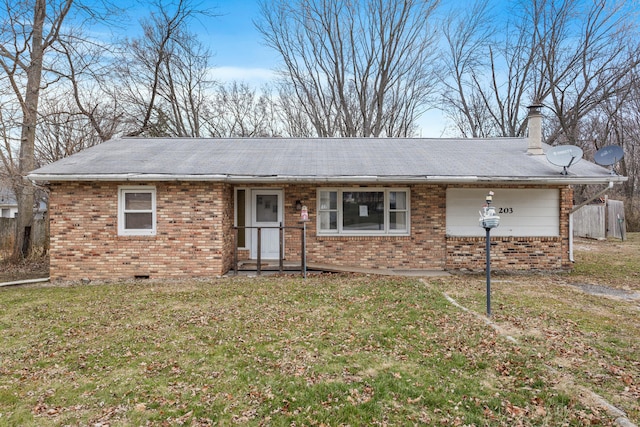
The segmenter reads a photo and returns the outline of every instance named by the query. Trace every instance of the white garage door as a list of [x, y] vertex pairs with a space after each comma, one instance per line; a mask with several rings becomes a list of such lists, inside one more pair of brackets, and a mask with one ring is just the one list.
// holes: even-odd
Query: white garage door
[[[558, 189], [494, 189], [493, 205], [496, 209], [496, 213], [500, 216], [500, 225], [491, 231], [491, 236], [516, 236], [520, 237], [559, 236], [559, 222], [560, 202]], [[491, 189], [449, 188], [447, 192], [446, 211], [446, 230], [448, 235], [455, 236], [485, 236], [485, 230], [479, 226], [479, 212], [484, 204], [485, 197]]]

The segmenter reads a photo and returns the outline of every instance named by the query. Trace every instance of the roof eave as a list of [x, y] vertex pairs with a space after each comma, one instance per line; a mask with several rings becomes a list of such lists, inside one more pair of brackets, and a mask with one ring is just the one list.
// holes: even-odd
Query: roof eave
[[205, 175], [149, 174], [31, 174], [27, 176], [31, 181], [42, 182], [96, 181], [111, 182], [168, 181], [201, 181], [235, 183], [264, 182], [264, 183], [293, 182], [322, 183], [431, 183], [441, 184], [462, 183], [481, 183], [504, 184], [522, 183], [533, 184], [564, 185], [597, 184], [619, 183], [627, 181], [627, 177], [616, 175], [590, 176], [578, 176], [566, 175], [530, 177], [496, 176], [436, 176], [432, 175], [410, 176], [298, 176], [272, 175], [267, 176], [253, 175], [248, 176], [219, 174]]

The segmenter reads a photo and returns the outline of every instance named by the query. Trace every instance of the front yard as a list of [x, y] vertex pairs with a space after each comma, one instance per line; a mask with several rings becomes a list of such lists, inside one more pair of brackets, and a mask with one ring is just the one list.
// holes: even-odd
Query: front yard
[[[490, 327], [475, 313], [484, 313], [484, 275], [430, 279], [337, 275], [310, 276], [306, 281], [298, 277], [226, 278], [205, 281], [116, 283], [66, 286], [36, 285], [0, 288], [0, 425], [44, 426], [49, 425], [288, 425], [507, 425], [612, 425], [615, 420], [584, 391], [590, 389], [626, 412], [632, 422], [640, 421], [640, 301], [633, 296], [640, 288], [638, 251], [640, 240], [636, 235], [627, 242], [582, 242], [576, 256], [579, 266], [573, 274], [493, 276], [493, 319], [501, 332]], [[614, 297], [588, 294], [584, 285], [615, 287], [622, 293]], [[445, 293], [474, 312], [463, 311], [445, 298]], [[613, 252], [615, 263], [608, 269], [601, 261]]]

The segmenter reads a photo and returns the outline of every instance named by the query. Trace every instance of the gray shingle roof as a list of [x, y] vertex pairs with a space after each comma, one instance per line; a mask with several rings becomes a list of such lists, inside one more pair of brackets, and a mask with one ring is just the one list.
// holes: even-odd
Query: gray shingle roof
[[[473, 182], [482, 181], [501, 182], [522, 181], [526, 182], [597, 183], [626, 180], [624, 177], [612, 176], [608, 170], [584, 159], [571, 167], [569, 176], [560, 175], [562, 169], [549, 163], [544, 155], [527, 155], [527, 140], [522, 138], [472, 139], [320, 138], [238, 138], [216, 139], [174, 138], [124, 138], [108, 141], [36, 170], [30, 174], [30, 179], [47, 181], [66, 180], [214, 180], [231, 182], [302, 181], [398, 182], [402, 181], [457, 182]], [[545, 151], [551, 147], [544, 145]]]

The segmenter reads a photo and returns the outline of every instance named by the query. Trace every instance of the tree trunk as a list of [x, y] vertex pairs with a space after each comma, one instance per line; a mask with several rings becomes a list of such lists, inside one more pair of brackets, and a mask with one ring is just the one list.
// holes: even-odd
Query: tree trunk
[[35, 158], [34, 151], [38, 104], [43, 64], [43, 29], [46, 12], [46, 0], [36, 0], [34, 8], [34, 15], [30, 63], [27, 72], [27, 83], [24, 106], [22, 106], [23, 120], [21, 131], [20, 155], [18, 176], [15, 178], [20, 182], [14, 182], [18, 205], [18, 210], [13, 258], [17, 260], [28, 256], [31, 251], [32, 234], [32, 228], [34, 213], [33, 209], [35, 201], [34, 192], [34, 186], [26, 179], [26, 175], [35, 168]]

